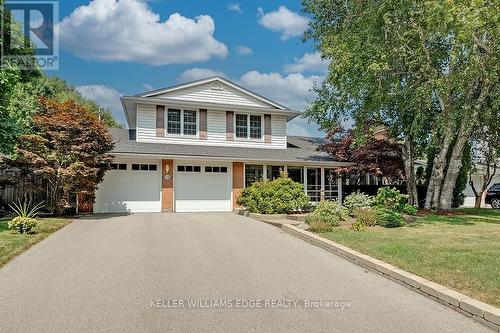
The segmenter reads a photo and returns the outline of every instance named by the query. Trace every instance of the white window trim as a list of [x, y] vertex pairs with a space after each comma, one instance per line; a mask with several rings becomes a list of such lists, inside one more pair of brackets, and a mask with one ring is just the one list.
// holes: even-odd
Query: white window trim
[[[233, 121], [234, 139], [236, 141], [243, 141], [260, 142], [264, 142], [264, 119], [263, 115], [246, 113], [236, 113], [235, 112]], [[237, 115], [246, 115], [247, 117], [247, 138], [237, 137], [236, 132], [236, 121]], [[261, 118], [261, 136], [259, 139], [250, 137], [250, 116], [257, 116]]]
[[[165, 128], [165, 136], [168, 137], [182, 137], [195, 138], [199, 138], [199, 127], [200, 129], [199, 120], [200, 122], [199, 115], [199, 110], [188, 108], [169, 107], [165, 107], [164, 116], [165, 122], [164, 130]], [[181, 134], [178, 134], [168, 133], [168, 111], [169, 109], [176, 110], [180, 110], [181, 112], [181, 117], [180, 121], [181, 125]], [[192, 135], [193, 134], [184, 134], [184, 111], [192, 111], [196, 112], [196, 134]]]

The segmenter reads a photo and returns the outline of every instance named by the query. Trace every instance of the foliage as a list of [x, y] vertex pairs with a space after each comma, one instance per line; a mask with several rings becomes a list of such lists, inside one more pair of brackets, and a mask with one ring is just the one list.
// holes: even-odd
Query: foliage
[[351, 214], [354, 213], [355, 210], [359, 208], [367, 208], [371, 206], [372, 206], [374, 200], [373, 197], [363, 193], [359, 192], [355, 192], [345, 197], [343, 204], [346, 208], [348, 208]]
[[391, 209], [397, 212], [402, 212], [407, 201], [407, 196], [400, 193], [400, 191], [395, 188], [386, 187], [378, 188], [377, 194], [374, 200], [374, 204], [379, 207], [388, 208], [386, 209]]
[[403, 217], [397, 212], [393, 210], [385, 208], [378, 208], [376, 209], [377, 219], [377, 224], [384, 227], [389, 228], [393, 228], [400, 227], [405, 225], [405, 221]]
[[29, 218], [36, 218], [39, 214], [41, 210], [43, 207], [43, 202], [41, 202], [35, 205], [32, 205], [32, 202], [26, 199], [22, 201], [18, 199], [18, 202], [8, 206], [12, 209], [12, 210], [18, 217]]
[[338, 168], [337, 171], [343, 173], [368, 173], [379, 176], [384, 176], [391, 179], [401, 179], [404, 175], [404, 169], [401, 145], [397, 142], [388, 138], [382, 137], [375, 137], [371, 128], [365, 129], [361, 134], [359, 129], [357, 134], [355, 129], [346, 130], [340, 127], [335, 127], [333, 130], [329, 131], [326, 137], [329, 141], [327, 144], [320, 146], [320, 150], [325, 151], [339, 161], [348, 162], [353, 164]]
[[338, 226], [341, 221], [346, 221], [349, 217], [349, 213], [348, 209], [344, 207], [336, 201], [323, 201], [318, 204], [315, 209], [306, 219], [306, 223], [310, 224], [314, 222], [324, 222], [332, 226]]
[[354, 215], [355, 219], [361, 223], [366, 226], [372, 226], [376, 225], [377, 221], [377, 213], [375, 209], [367, 208], [369, 209], [359, 209], [359, 208], [354, 210]]
[[[304, 37], [313, 40], [322, 57], [330, 63], [326, 79], [316, 89], [318, 96], [308, 107], [305, 115], [319, 124], [323, 129], [330, 130], [349, 117], [354, 120], [357, 128], [365, 128], [375, 121], [384, 123], [393, 137], [403, 143], [407, 184], [415, 183], [413, 162], [423, 155], [431, 143], [437, 148], [426, 199], [426, 207], [447, 209], [451, 204], [452, 193], [461, 164], [463, 149], [475, 132], [480, 131], [484, 125], [498, 120], [500, 107], [498, 95], [500, 84], [498, 55], [500, 51], [498, 22], [500, 18], [500, 7], [490, 1], [451, 2], [442, 0], [432, 1], [371, 1], [303, 0], [304, 10], [310, 17], [310, 25]], [[412, 194], [412, 204], [416, 202]]]
[[[0, 68], [0, 153], [9, 155], [14, 153], [14, 148], [17, 138], [22, 135], [32, 133], [32, 116], [41, 109], [40, 98], [44, 97], [63, 102], [71, 100], [83, 107], [89, 109], [100, 116], [101, 120], [109, 127], [121, 127], [122, 125], [116, 122], [108, 110], [103, 110], [95, 103], [83, 97], [63, 80], [47, 76], [37, 67], [27, 70], [11, 65], [3, 64]], [[34, 55], [33, 47], [25, 37], [21, 28], [14, 19], [10, 11], [5, 9], [1, 0], [0, 2], [0, 20], [2, 20], [2, 35], [0, 39], [3, 43], [2, 48], [4, 55], [16, 56]], [[23, 47], [12, 48], [8, 47], [12, 40]]]
[[332, 231], [333, 228], [331, 224], [323, 221], [317, 220], [315, 220], [309, 223], [309, 230], [313, 232], [327, 232]]
[[37, 226], [37, 219], [26, 216], [17, 216], [8, 222], [8, 226], [10, 229], [14, 229], [19, 233], [31, 233], [33, 228]]
[[401, 212], [408, 215], [416, 215], [417, 211], [417, 208], [414, 206], [408, 203], [405, 203]]
[[284, 214], [294, 212], [303, 209], [309, 205], [309, 198], [304, 192], [303, 185], [293, 181], [289, 178], [285, 177], [280, 177], [271, 181], [265, 180], [256, 182], [243, 190], [242, 195], [238, 198], [238, 203], [242, 204], [249, 211], [254, 213], [269, 214]]
[[357, 219], [351, 223], [350, 228], [355, 231], [364, 231], [366, 229], [367, 225], [362, 222], [361, 220]]
[[69, 199], [71, 194], [82, 192], [89, 194], [89, 198], [93, 201], [95, 190], [103, 178], [107, 163], [111, 162], [111, 156], [107, 154], [113, 149], [113, 143], [110, 134], [104, 124], [100, 122], [94, 113], [71, 100], [62, 103], [50, 100], [41, 99], [42, 111], [36, 113], [33, 118], [34, 126], [34, 133], [20, 136], [17, 143], [16, 154], [9, 162], [12, 166], [23, 168], [31, 168], [34, 174], [49, 182], [49, 200], [48, 205], [53, 208], [57, 215], [61, 214], [70, 206]]

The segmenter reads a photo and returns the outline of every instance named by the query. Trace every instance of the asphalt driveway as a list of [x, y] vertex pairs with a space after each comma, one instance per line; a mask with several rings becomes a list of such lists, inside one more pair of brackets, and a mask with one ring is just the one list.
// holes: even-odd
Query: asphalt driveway
[[[164, 332], [168, 331], [283, 332], [474, 332], [489, 332], [486, 328], [460, 314], [378, 275], [284, 233], [269, 225], [231, 214], [136, 214], [125, 216], [100, 216], [79, 220], [57, 232], [0, 269], [0, 332]], [[321, 300], [323, 303], [309, 303], [323, 308], [305, 308], [308, 300]]]

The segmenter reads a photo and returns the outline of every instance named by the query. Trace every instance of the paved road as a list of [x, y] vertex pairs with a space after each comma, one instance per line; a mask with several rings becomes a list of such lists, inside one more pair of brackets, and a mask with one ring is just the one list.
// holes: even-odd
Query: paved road
[[[451, 310], [380, 276], [286, 234], [271, 226], [232, 214], [137, 214], [126, 216], [103, 216], [76, 221], [23, 254], [0, 270], [0, 332], [159, 332], [174, 331], [279, 332], [489, 332], [486, 328]], [[350, 308], [341, 309], [342, 303], [328, 303], [335, 308], [271, 308], [264, 300], [315, 300], [350, 301]], [[188, 308], [187, 300], [211, 300], [226, 300], [226, 308], [216, 308], [217, 304], [204, 303], [208, 307]], [[261, 300], [261, 308], [236, 308], [238, 300]], [[174, 300], [184, 300], [184, 308]], [[153, 299], [163, 301], [151, 305]]]

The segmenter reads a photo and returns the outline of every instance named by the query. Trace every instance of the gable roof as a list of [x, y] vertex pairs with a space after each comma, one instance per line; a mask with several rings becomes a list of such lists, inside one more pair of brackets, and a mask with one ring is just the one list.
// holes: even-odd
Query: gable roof
[[211, 77], [186, 83], [142, 93], [131, 96], [122, 96], [121, 100], [128, 124], [130, 128], [136, 128], [137, 115], [136, 117], [137, 107], [139, 104], [162, 105], [172, 105], [172, 107], [186, 107], [241, 111], [255, 111], [257, 110], [271, 114], [285, 115], [288, 121], [298, 116], [300, 112], [292, 110], [235, 83], [219, 76]]
[[225, 85], [237, 90], [242, 93], [258, 100], [274, 108], [284, 110], [288, 110], [288, 108], [261, 95], [254, 92], [231, 81], [220, 76], [214, 76], [202, 79], [193, 81], [155, 90], [134, 95], [136, 97], [154, 97], [176, 91], [209, 83], [218, 82]]

